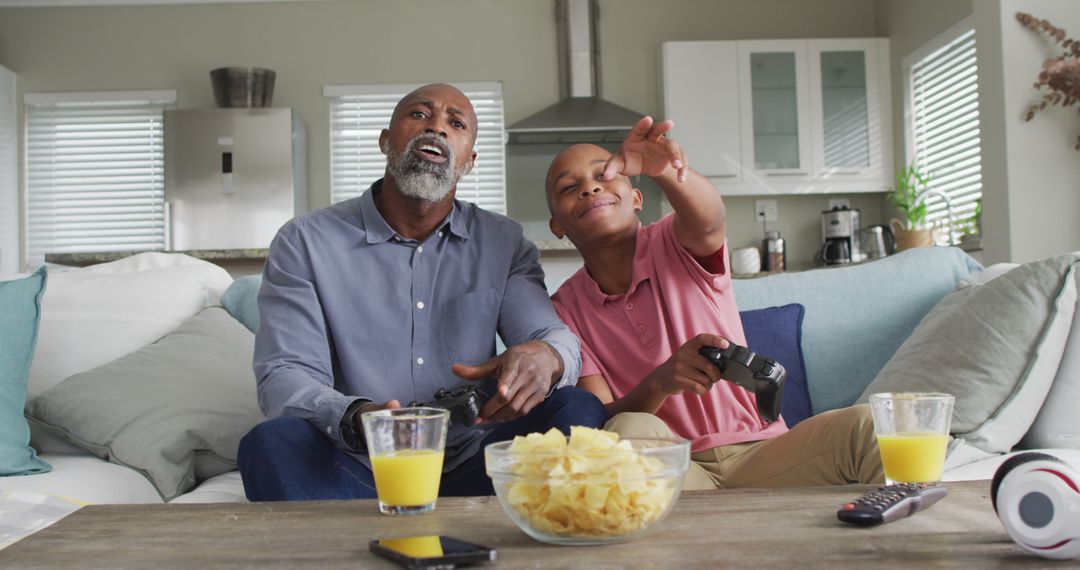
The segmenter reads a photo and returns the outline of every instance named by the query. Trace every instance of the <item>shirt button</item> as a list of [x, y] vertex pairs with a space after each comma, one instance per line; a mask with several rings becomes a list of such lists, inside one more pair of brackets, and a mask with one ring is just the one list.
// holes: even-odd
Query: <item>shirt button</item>
[[423, 246], [418, 246], [417, 251], [419, 253], [423, 253], [424, 249]]
[[416, 305], [418, 309], [423, 309], [425, 305], [424, 304], [422, 301], [418, 301]]
[[327, 435], [331, 435], [332, 433], [332, 427], [327, 425], [326, 430]]
[[421, 357], [417, 357], [416, 361], [418, 365], [421, 365], [421, 367], [424, 363], [424, 359]]
[[639, 324], [637, 328], [640, 333], [644, 333], [646, 330], [646, 326], [642, 324]]
[[633, 310], [634, 306], [633, 303], [626, 303], [625, 308], [627, 311]]
[[439, 238], [443, 237], [444, 233], [443, 231], [439, 231], [437, 234]]

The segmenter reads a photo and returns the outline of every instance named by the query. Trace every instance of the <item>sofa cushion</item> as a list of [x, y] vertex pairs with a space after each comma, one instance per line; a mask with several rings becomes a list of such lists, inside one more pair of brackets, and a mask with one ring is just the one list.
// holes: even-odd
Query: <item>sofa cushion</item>
[[33, 398], [73, 374], [91, 369], [116, 359], [155, 341], [209, 305], [217, 304], [220, 296], [232, 282], [231, 276], [219, 266], [181, 254], [143, 253], [116, 261], [70, 271], [52, 272], [43, 301], [39, 336], [28, 387], [28, 398]]
[[102, 458], [135, 469], [150, 479], [166, 501], [192, 488], [200, 479], [234, 469], [239, 439], [264, 418], [258, 406], [252, 367], [253, 335], [220, 307], [208, 308], [153, 344], [92, 370], [72, 376], [29, 403], [29, 418]]
[[28, 277], [0, 282], [0, 364], [0, 475], [13, 475], [45, 472], [51, 469], [49, 465], [37, 457], [35, 450], [29, 446], [30, 432], [23, 414], [27, 391], [27, 382], [37, 336], [42, 298], [47, 279], [46, 271], [43, 267]]
[[162, 498], [151, 483], [137, 472], [126, 467], [105, 461], [92, 455], [42, 455], [54, 468], [50, 473], [34, 475], [0, 478], [0, 489], [7, 490], [45, 493], [91, 504], [111, 504], [162, 503]]
[[813, 414], [810, 397], [807, 390], [803, 354], [801, 346], [801, 333], [804, 310], [803, 306], [798, 304], [789, 304], [784, 306], [739, 312], [748, 347], [755, 352], [773, 359], [783, 365], [787, 373], [781, 404], [781, 413], [788, 427], [792, 427]]
[[231, 284], [221, 297], [221, 304], [229, 313], [252, 332], [257, 332], [260, 321], [260, 316], [257, 299], [262, 281], [261, 275], [251, 275], [238, 278]]
[[[1022, 447], [1033, 449], [1038, 448], [1066, 448], [1080, 450], [1080, 416], [1077, 412], [1077, 404], [1080, 400], [1080, 306], [1073, 317], [1063, 356], [1052, 384], [1040, 411], [1021, 443]], [[1076, 278], [1080, 280], [1079, 271]], [[1080, 291], [1080, 281], [1077, 286]]]
[[991, 281], [981, 284], [966, 283], [943, 299], [922, 321], [859, 399], [864, 402], [874, 392], [928, 391], [949, 393], [956, 396], [951, 433], [985, 452], [1005, 453], [1020, 441], [1039, 412], [1057, 372], [1076, 309], [1077, 287], [1075, 271], [1078, 261], [1073, 255], [1063, 255], [1023, 265]]
[[802, 304], [805, 308], [802, 331], [802, 340], [808, 388], [815, 413], [851, 405], [915, 328], [924, 315], [971, 272], [982, 267], [958, 248], [929, 247], [912, 249], [870, 263], [749, 279], [736, 279], [733, 283], [740, 311], [794, 303]]

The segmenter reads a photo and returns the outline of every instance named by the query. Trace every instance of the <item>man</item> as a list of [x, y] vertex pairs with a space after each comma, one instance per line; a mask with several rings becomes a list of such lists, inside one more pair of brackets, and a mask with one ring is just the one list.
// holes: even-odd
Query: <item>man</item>
[[[602, 426], [606, 416], [602, 405], [589, 393], [574, 387], [580, 366], [578, 340], [557, 317], [545, 291], [538, 253], [515, 222], [455, 199], [456, 183], [474, 167], [477, 120], [469, 99], [451, 85], [435, 84], [422, 87], [402, 98], [378, 141], [388, 161], [384, 177], [361, 196], [300, 217], [284, 225], [271, 245], [259, 298], [261, 325], [256, 337], [254, 364], [260, 404], [268, 419], [241, 440], [238, 461], [249, 500], [368, 498], [376, 496], [360, 420], [361, 413], [431, 400], [438, 389], [488, 379], [490, 399], [481, 408], [479, 425], [450, 427], [440, 495], [492, 494], [492, 486], [483, 469], [482, 445], [555, 426], [568, 433], [570, 425]], [[496, 330], [510, 349], [495, 357]]]
[[[681, 146], [666, 136], [674, 124], [645, 117], [636, 124], [616, 155], [594, 145], [575, 145], [557, 154], [547, 173], [546, 194], [552, 215], [549, 227], [557, 237], [569, 237], [584, 257], [584, 268], [567, 280], [553, 296], [557, 312], [581, 339], [582, 375], [578, 385], [596, 394], [613, 417], [606, 427], [625, 437], [681, 436], [691, 440], [692, 460], [684, 488], [697, 490], [725, 487], [821, 485], [884, 481], [868, 406], [858, 406], [816, 415], [788, 431], [782, 419], [768, 425], [759, 415], [753, 394], [721, 379], [719, 369], [697, 352], [703, 346], [726, 347], [728, 340], [746, 345], [728, 268], [725, 204], [716, 188], [703, 176], [688, 168]], [[636, 215], [642, 205], [642, 196], [629, 177], [646, 174], [662, 189], [674, 212], [643, 228]]]

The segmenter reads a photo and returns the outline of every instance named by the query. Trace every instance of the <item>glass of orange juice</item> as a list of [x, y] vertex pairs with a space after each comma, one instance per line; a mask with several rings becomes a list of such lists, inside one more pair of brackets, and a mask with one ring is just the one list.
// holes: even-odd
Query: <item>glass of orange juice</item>
[[948, 443], [948, 437], [955, 399], [953, 395], [941, 393], [881, 393], [871, 394], [869, 398], [876, 434], [887, 483], [936, 483], [941, 479]]
[[449, 418], [449, 410], [423, 407], [410, 407], [362, 413], [361, 417], [381, 512], [390, 515], [422, 514], [435, 508], [440, 483]]

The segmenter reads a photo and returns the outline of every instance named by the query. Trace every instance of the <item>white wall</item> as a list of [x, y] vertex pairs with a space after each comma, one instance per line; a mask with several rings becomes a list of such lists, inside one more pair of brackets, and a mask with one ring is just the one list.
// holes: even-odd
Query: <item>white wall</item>
[[[1080, 249], [1080, 152], [1071, 148], [1080, 132], [1080, 118], [1076, 107], [1051, 109], [1038, 113], [1033, 121], [1024, 123], [1023, 114], [1028, 105], [1038, 100], [1038, 94], [1032, 87], [1044, 60], [1061, 52], [1044, 37], [1022, 26], [1015, 18], [1016, 11], [1026, 12], [1066, 29], [1074, 39], [1080, 37], [1080, 3], [1075, 0], [977, 0], [975, 4], [977, 39], [980, 51], [980, 119], [983, 126], [984, 204], [984, 222], [995, 231], [986, 230], [986, 261], [990, 263], [1001, 261], [1024, 262]], [[993, 53], [983, 59], [983, 46]]]
[[19, 226], [18, 189], [17, 132], [16, 75], [6, 68], [0, 65], [0, 275], [17, 272], [20, 258], [18, 231]]
[[[19, 94], [37, 91], [176, 88], [181, 108], [213, 106], [208, 72], [213, 68], [231, 65], [264, 66], [278, 72], [273, 105], [295, 108], [309, 126], [310, 206], [319, 207], [329, 204], [328, 106], [320, 91], [324, 84], [502, 80], [508, 125], [558, 100], [554, 0], [339, 0], [325, 2], [120, 6], [69, 8], [0, 8], [0, 62], [19, 74]], [[643, 113], [659, 113], [658, 55], [661, 41], [766, 38], [868, 37], [874, 35], [874, 3], [866, 0], [599, 0], [598, 36], [601, 61], [601, 92], [607, 99]], [[820, 244], [819, 213], [828, 201], [781, 197], [781, 223], [789, 249], [807, 260]], [[509, 214], [526, 223], [542, 224], [547, 216], [537, 175], [508, 173]], [[732, 212], [746, 217], [732, 225], [732, 246], [752, 245], [762, 238], [753, 222], [752, 199], [732, 199]], [[869, 197], [865, 223], [875, 223], [881, 196]], [[651, 218], [659, 214], [659, 208], [649, 208]], [[525, 156], [525, 163], [544, 161]]]

